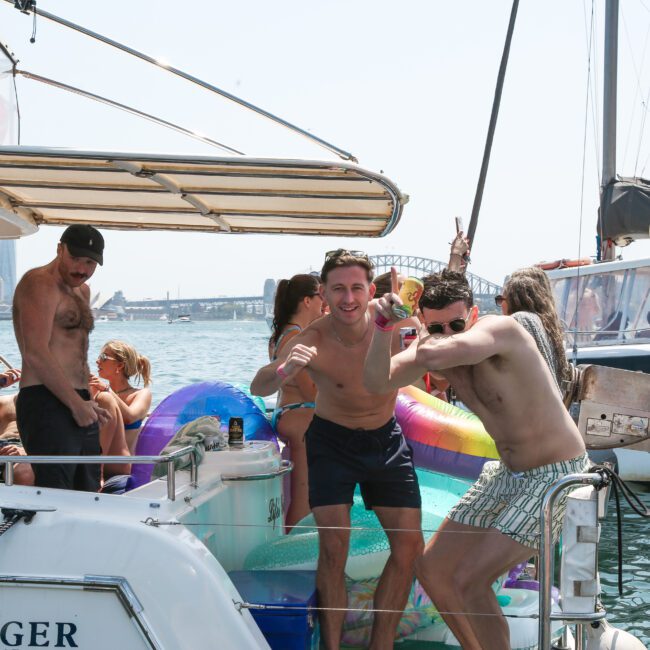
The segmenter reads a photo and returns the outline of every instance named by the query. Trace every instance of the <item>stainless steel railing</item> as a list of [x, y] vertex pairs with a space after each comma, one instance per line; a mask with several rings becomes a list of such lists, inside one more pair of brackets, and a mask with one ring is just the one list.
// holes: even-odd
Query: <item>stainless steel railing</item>
[[0, 461], [5, 467], [5, 484], [11, 487], [14, 483], [14, 463], [25, 464], [96, 464], [117, 463], [140, 464], [167, 464], [167, 499], [175, 501], [176, 486], [174, 460], [190, 455], [190, 482], [193, 488], [198, 486], [198, 466], [194, 447], [188, 446], [182, 448], [167, 455], [147, 456], [34, 456], [0, 456]]
[[549, 650], [551, 646], [551, 621], [558, 620], [578, 624], [577, 643], [581, 643], [581, 624], [603, 619], [605, 615], [604, 610], [591, 613], [581, 613], [561, 612], [556, 614], [552, 613], [551, 589], [554, 572], [554, 545], [552, 539], [552, 518], [553, 508], [559, 495], [570, 487], [578, 485], [591, 485], [595, 487], [600, 486], [603, 482], [603, 477], [599, 474], [591, 473], [571, 474], [557, 481], [547, 492], [543, 500], [540, 517], [541, 530], [540, 551], [539, 582], [540, 586], [539, 605], [539, 650]]

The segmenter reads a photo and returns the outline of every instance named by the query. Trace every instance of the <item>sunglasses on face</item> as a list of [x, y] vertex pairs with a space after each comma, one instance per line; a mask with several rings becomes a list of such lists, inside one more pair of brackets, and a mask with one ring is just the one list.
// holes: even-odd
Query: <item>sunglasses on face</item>
[[101, 352], [98, 356], [98, 361], [100, 361], [104, 362], [108, 360], [114, 361], [118, 361], [117, 359], [109, 356], [105, 353]]
[[367, 260], [368, 256], [365, 252], [357, 250], [338, 249], [332, 251], [326, 252], [325, 257], [325, 262], [338, 257], [345, 256], [350, 256], [362, 258]]
[[443, 334], [447, 325], [452, 332], [457, 333], [464, 331], [467, 324], [467, 320], [463, 318], [458, 318], [447, 322], [439, 323], [441, 322], [436, 322], [426, 325], [426, 328], [429, 334]]
[[494, 301], [495, 299], [495, 303], [499, 308], [504, 303], [502, 302], [506, 302], [506, 298], [502, 295], [500, 294], [496, 296], [495, 295]]

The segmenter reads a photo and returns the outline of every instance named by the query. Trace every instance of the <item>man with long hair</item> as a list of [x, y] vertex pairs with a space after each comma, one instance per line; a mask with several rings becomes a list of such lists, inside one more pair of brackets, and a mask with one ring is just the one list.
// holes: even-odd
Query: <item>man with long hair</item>
[[[420, 302], [423, 325], [417, 345], [391, 357], [390, 324], [397, 324], [392, 307], [400, 301], [395, 291], [378, 300], [377, 313], [383, 317], [373, 336], [365, 366], [364, 383], [369, 392], [380, 394], [405, 386], [429, 369], [447, 378], [463, 402], [478, 415], [497, 446], [501, 460], [487, 463], [477, 481], [450, 513], [427, 546], [415, 573], [463, 648], [473, 650], [487, 647], [504, 650], [510, 647], [508, 627], [490, 585], [508, 569], [536, 553], [539, 546], [539, 513], [543, 496], [552, 483], [567, 474], [584, 471], [589, 465], [582, 438], [563, 404], [555, 380], [531, 336], [511, 317], [487, 316], [479, 320], [470, 287], [462, 274], [445, 271], [430, 278]], [[561, 500], [553, 521], [554, 536], [558, 535], [563, 515]]]
[[[392, 649], [397, 626], [411, 589], [415, 561], [423, 549], [419, 487], [410, 450], [394, 417], [397, 390], [391, 389], [373, 395], [363, 387], [363, 368], [373, 329], [369, 303], [374, 294], [372, 264], [365, 253], [340, 249], [327, 254], [321, 273], [321, 294], [329, 306], [330, 313], [303, 330], [284, 346], [276, 360], [260, 370], [251, 384], [251, 391], [259, 396], [272, 394], [306, 369], [317, 388], [315, 414], [306, 435], [309, 482], [309, 500], [319, 531], [319, 550], [317, 584], [320, 607], [321, 634], [327, 650], [339, 649], [347, 599], [344, 571], [350, 542], [350, 513], [355, 487], [359, 483], [366, 508], [374, 511], [386, 531], [391, 551], [374, 596], [375, 615], [369, 647], [374, 650]], [[388, 347], [398, 351], [400, 338], [389, 336]]]

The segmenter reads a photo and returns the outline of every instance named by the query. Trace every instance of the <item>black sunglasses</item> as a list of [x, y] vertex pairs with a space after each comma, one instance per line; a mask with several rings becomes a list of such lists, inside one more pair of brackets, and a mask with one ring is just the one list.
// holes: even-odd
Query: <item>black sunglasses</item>
[[499, 294], [500, 295], [495, 296], [494, 301], [495, 299], [495, 304], [499, 307], [501, 307], [502, 303], [506, 301], [506, 299], [503, 295]]
[[443, 334], [445, 329], [446, 324], [454, 333], [458, 333], [464, 331], [467, 324], [467, 320], [462, 318], [458, 318], [445, 323], [434, 322], [436, 323], [427, 324], [426, 328], [429, 334]]
[[345, 256], [349, 256], [358, 257], [368, 260], [368, 256], [365, 252], [357, 250], [338, 249], [326, 252], [325, 257], [325, 262], [338, 257]]

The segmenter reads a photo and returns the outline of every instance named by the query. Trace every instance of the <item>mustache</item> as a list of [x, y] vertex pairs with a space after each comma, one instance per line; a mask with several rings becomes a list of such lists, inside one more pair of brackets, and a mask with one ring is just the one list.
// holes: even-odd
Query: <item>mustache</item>
[[88, 275], [87, 274], [79, 273], [71, 273], [72, 277], [82, 279], [87, 279], [88, 277]]

